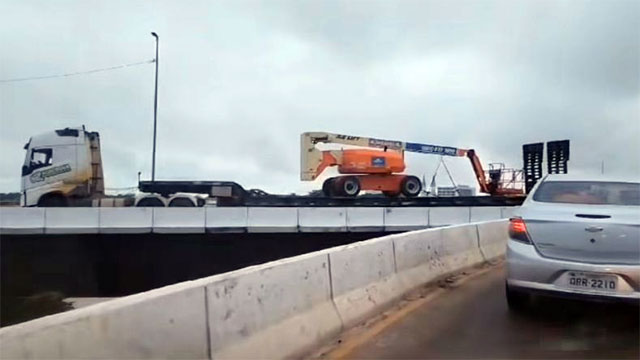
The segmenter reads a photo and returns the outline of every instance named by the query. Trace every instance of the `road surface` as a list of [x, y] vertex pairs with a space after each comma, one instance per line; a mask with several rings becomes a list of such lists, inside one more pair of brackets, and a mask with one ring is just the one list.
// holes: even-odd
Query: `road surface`
[[[361, 339], [356, 347], [341, 354], [341, 358], [370, 359], [517, 358], [640, 358], [639, 307], [552, 299], [537, 299], [532, 309], [522, 315], [509, 312], [504, 295], [504, 264], [493, 269], [464, 281], [458, 286], [422, 304], [406, 315], [386, 326], [383, 331], [366, 338], [366, 328], [363, 332], [367, 341], [362, 342], [363, 333], [359, 335]], [[341, 346], [349, 347], [349, 338], [345, 337]]]

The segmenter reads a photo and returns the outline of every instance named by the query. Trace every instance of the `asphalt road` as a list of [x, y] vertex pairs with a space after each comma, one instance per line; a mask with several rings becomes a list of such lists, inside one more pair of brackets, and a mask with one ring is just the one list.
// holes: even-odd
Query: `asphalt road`
[[424, 359], [463, 358], [468, 359], [491, 358], [581, 358], [640, 358], [639, 310], [637, 306], [604, 304], [540, 298], [536, 299], [531, 309], [524, 313], [513, 313], [508, 310], [504, 294], [504, 265], [464, 282], [454, 289], [424, 304], [350, 352], [347, 357], [357, 359]]

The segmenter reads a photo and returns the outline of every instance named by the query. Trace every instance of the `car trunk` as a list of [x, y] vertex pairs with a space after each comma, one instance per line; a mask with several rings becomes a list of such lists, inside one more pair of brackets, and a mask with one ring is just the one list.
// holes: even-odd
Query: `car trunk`
[[535, 210], [530, 209], [522, 214], [527, 226], [529, 236], [540, 254], [545, 257], [564, 260], [606, 264], [640, 264], [640, 212], [637, 207], [623, 206], [594, 205], [550, 204], [536, 204]]

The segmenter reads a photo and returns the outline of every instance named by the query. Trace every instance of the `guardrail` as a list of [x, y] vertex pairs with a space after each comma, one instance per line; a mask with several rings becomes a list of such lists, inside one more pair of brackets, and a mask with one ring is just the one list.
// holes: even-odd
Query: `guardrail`
[[322, 232], [405, 231], [458, 224], [507, 218], [511, 215], [513, 207], [464, 207], [406, 208], [356, 208], [238, 207], [168, 208], [104, 208], [0, 208], [0, 234], [71, 234], [124, 233], [236, 233], [249, 232], [262, 233], [285, 232]]
[[276, 358], [300, 356], [366, 318], [382, 311], [405, 293], [439, 277], [483, 262], [504, 254], [507, 240], [506, 221], [492, 221], [402, 233], [320, 251], [150, 291], [0, 329], [1, 357], [14, 359], [55, 358]]

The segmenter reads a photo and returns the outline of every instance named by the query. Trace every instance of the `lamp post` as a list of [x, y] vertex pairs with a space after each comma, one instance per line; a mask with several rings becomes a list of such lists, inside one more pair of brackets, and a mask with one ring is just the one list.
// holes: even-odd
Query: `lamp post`
[[158, 66], [159, 60], [158, 56], [159, 38], [155, 32], [151, 32], [151, 35], [155, 38], [156, 44], [155, 67], [155, 84], [154, 107], [154, 116], [153, 139], [152, 167], [152, 181], [155, 181], [155, 169], [156, 147], [157, 123], [157, 106], [158, 84]]

